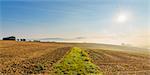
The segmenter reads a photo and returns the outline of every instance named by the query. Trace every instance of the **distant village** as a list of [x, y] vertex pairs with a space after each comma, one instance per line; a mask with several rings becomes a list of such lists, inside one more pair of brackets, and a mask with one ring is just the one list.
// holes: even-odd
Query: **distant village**
[[22, 38], [18, 39], [17, 37], [17, 40], [15, 36], [8, 36], [10, 37], [6, 37], [2, 38], [2, 40], [6, 40], [15, 41], [27, 41], [31, 42], [32, 41], [36, 42], [40, 42], [40, 40], [29, 40]]

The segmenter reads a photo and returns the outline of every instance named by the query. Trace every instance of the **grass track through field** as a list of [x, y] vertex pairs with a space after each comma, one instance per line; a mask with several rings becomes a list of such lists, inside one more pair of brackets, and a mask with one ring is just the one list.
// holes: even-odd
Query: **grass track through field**
[[60, 75], [102, 75], [102, 74], [99, 69], [98, 66], [97, 66], [91, 62], [91, 60], [88, 55], [85, 51], [77, 47], [73, 47], [69, 53], [60, 61], [54, 65], [54, 68], [55, 74]]

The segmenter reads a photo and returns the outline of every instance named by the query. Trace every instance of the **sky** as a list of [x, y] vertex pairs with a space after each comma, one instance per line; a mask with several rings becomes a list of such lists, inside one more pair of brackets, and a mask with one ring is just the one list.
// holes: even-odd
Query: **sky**
[[148, 0], [0, 0], [0, 38], [8, 36], [15, 36], [18, 38], [36, 39], [49, 40], [59, 41], [70, 42], [81, 42], [96, 43], [115, 44], [119, 44], [123, 43], [135, 46], [144, 47], [150, 47], [149, 45], [150, 31], [149, 23], [150, 11], [149, 5], [150, 1]]

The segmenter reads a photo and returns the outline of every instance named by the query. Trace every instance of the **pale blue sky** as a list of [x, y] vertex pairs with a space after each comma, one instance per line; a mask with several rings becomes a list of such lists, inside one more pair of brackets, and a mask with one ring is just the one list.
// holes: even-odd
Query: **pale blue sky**
[[[17, 0], [9, 1], [11, 0], [4, 1], [6, 0], [2, 0], [0, 1], [1, 13], [1, 38], [4, 36], [8, 36], [13, 35], [18, 37], [35, 38], [70, 38], [83, 37], [87, 38], [79, 41], [82, 41], [102, 43], [111, 43], [115, 44], [123, 42], [132, 43], [125, 40], [130, 40], [130, 38], [126, 39], [127, 38], [121, 39], [119, 39], [123, 36], [131, 35], [135, 34], [135, 36], [131, 37], [131, 39], [134, 37], [143, 35], [143, 33], [147, 32], [146, 37], [148, 34], [148, 26], [149, 8], [148, 3], [149, 5], [149, 0], [75, 0], [77, 1], [69, 0], [38, 0], [39, 1], [31, 0]], [[119, 12], [124, 13], [128, 15], [125, 22], [121, 23], [116, 22]], [[115, 37], [118, 37], [118, 39], [111, 39]], [[109, 38], [107, 40], [101, 37]], [[86, 41], [88, 40], [93, 40], [95, 41]], [[102, 39], [100, 40], [96, 40], [97, 39]], [[99, 37], [101, 38], [96, 38]]]

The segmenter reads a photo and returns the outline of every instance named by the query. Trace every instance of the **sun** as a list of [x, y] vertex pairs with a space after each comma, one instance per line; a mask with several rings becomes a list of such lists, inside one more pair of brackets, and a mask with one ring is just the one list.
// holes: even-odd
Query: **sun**
[[126, 22], [127, 21], [129, 16], [125, 13], [119, 13], [116, 18], [117, 22], [122, 23]]
[[127, 11], [122, 10], [115, 12], [116, 13], [113, 18], [113, 20], [114, 22], [119, 24], [123, 24], [131, 22], [133, 18], [133, 13], [132, 15], [131, 11]]

